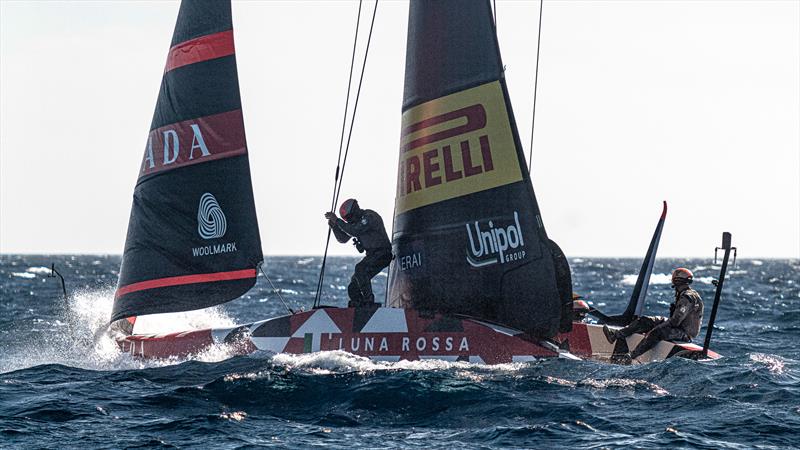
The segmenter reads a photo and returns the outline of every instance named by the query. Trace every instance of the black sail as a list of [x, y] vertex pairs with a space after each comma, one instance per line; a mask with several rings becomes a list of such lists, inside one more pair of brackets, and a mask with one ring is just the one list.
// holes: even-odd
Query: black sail
[[253, 196], [236, 67], [230, 2], [219, 0], [190, 0], [181, 5], [136, 186], [111, 321], [148, 314], [193, 310], [219, 304], [239, 297], [255, 284], [257, 267], [263, 259]]
[[401, 138], [393, 239], [394, 260], [390, 271], [389, 296], [391, 305], [429, 311], [465, 314], [508, 324], [538, 336], [548, 337], [570, 329], [571, 285], [569, 265], [558, 247], [547, 237], [529, 176], [507, 90], [489, 2], [456, 0], [412, 1], [410, 7]]

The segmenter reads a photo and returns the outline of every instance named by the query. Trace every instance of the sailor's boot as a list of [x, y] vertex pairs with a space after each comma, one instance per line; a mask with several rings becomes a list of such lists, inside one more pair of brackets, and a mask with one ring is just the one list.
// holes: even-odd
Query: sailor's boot
[[375, 303], [375, 299], [371, 284], [371, 280], [365, 280], [357, 274], [352, 277], [351, 286], [354, 286], [354, 294], [356, 295], [351, 296], [351, 300], [348, 304], [349, 307], [355, 307], [359, 308], [380, 306]]
[[603, 332], [606, 338], [610, 344], [614, 344], [619, 337], [615, 331], [611, 331], [607, 325], [603, 325]]
[[358, 283], [356, 282], [355, 278], [353, 278], [347, 288], [349, 298], [348, 307], [358, 307], [361, 302], [362, 298], [361, 293], [358, 287]]
[[621, 353], [623, 354], [619, 354], [612, 356], [611, 361], [613, 363], [623, 365], [631, 365], [633, 360], [630, 353]]

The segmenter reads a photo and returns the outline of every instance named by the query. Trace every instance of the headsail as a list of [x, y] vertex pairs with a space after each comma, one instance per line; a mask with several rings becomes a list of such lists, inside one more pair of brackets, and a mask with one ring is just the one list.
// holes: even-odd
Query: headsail
[[254, 204], [235, 59], [230, 0], [191, 0], [181, 5], [134, 194], [126, 241], [111, 321], [139, 315], [199, 309], [228, 301], [240, 296], [252, 287], [256, 279], [256, 269], [263, 259]]
[[622, 314], [613, 316], [607, 316], [594, 309], [592, 313], [604, 324], [624, 326], [629, 324], [636, 317], [641, 316], [644, 307], [649, 284], [654, 265], [667, 212], [667, 202], [664, 201], [661, 215], [648, 247], [648, 249], [642, 264], [628, 304], [625, 311]]
[[532, 187], [508, 95], [489, 1], [442, 0], [433, 2], [412, 1], [410, 6], [401, 141], [393, 242], [394, 259], [389, 284], [390, 304], [423, 310], [467, 314], [508, 324], [539, 336], [551, 336], [570, 328], [571, 282], [568, 263], [558, 247], [547, 237]]
[[647, 253], [640, 269], [640, 272], [633, 290], [629, 304], [624, 315], [637, 316], [641, 316], [644, 306], [649, 284], [655, 261], [658, 247], [660, 240], [667, 212], [667, 204], [664, 200], [661, 217], [658, 222], [649, 246]]

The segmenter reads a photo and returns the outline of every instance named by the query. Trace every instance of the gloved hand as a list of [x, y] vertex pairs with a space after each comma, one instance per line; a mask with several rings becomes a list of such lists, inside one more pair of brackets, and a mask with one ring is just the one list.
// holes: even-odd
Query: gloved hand
[[328, 225], [332, 227], [335, 225], [337, 217], [334, 212], [326, 212], [325, 215], [326, 220], [327, 218], [328, 224]]
[[361, 243], [358, 239], [354, 238], [353, 239], [353, 244], [356, 248], [359, 253], [363, 253], [365, 250]]

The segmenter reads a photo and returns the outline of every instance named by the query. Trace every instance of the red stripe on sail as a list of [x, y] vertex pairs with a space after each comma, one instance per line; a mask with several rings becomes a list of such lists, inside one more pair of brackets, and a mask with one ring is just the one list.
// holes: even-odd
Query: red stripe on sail
[[231, 55], [235, 53], [234, 47], [233, 32], [232, 30], [220, 32], [203, 36], [183, 42], [174, 46], [170, 49], [165, 69], [165, 73], [182, 66], [218, 58]]
[[256, 269], [245, 269], [233, 271], [202, 274], [197, 274], [164, 278], [144, 281], [132, 284], [118, 288], [114, 298], [118, 298], [130, 293], [145, 290], [166, 287], [200, 283], [237, 280], [256, 277]]
[[150, 131], [140, 171], [139, 177], [163, 171], [240, 155], [247, 153], [243, 120], [241, 109], [188, 120], [167, 125]]

